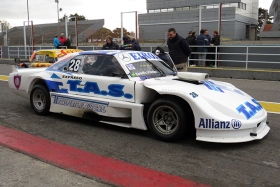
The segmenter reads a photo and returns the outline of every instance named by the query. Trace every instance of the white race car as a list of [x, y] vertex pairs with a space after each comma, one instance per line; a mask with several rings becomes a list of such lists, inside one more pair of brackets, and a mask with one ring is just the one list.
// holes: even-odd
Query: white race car
[[13, 69], [9, 76], [8, 85], [14, 93], [30, 100], [31, 106], [37, 114], [45, 115], [51, 112], [92, 119], [104, 123], [150, 131], [158, 138], [165, 141], [171, 141], [188, 135], [187, 131], [196, 133], [196, 139], [201, 141], [229, 143], [250, 141], [263, 138], [271, 129], [267, 126], [267, 113], [255, 99], [231, 84], [208, 79], [208, 75], [203, 73], [177, 72], [174, 64], [166, 63], [153, 53], [137, 51], [101, 51], [87, 51], [68, 54], [50, 67], [44, 68]]

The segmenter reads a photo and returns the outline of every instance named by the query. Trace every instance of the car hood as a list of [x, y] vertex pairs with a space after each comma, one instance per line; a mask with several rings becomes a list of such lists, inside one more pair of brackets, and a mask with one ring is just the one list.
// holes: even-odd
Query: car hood
[[[255, 99], [254, 99], [248, 94], [229, 83], [212, 80], [202, 81], [193, 81], [193, 82], [181, 80], [175, 77], [173, 78], [167, 78], [149, 79], [145, 80], [143, 84], [147, 87], [156, 91], [160, 94], [164, 94], [175, 95], [184, 99], [189, 103], [193, 110], [201, 111], [205, 110], [205, 116], [209, 111], [209, 110], [213, 111], [213, 115], [217, 115], [217, 116], [222, 114], [226, 117], [233, 117], [239, 119], [244, 119], [255, 118], [263, 116], [266, 112]], [[255, 111], [254, 115], [246, 113], [244, 107], [247, 109], [248, 113], [252, 110]]]

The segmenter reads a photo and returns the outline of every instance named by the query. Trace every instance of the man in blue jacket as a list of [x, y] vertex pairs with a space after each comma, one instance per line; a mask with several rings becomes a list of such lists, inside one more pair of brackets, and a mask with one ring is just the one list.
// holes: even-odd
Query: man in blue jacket
[[174, 28], [169, 28], [168, 31], [168, 38], [167, 43], [169, 51], [169, 53], [178, 71], [182, 71], [183, 72], [187, 71], [187, 66], [188, 58], [191, 53], [191, 50], [187, 41], [187, 40], [179, 35], [178, 34]]
[[61, 44], [58, 38], [57, 37], [59, 36], [55, 35], [53, 42], [54, 46], [54, 48], [59, 49], [59, 47]]
[[205, 35], [205, 30], [203, 29], [200, 30], [200, 35], [197, 36], [196, 45], [198, 46], [196, 52], [199, 52], [198, 57], [198, 66], [203, 66], [203, 67], [205, 66], [205, 62], [207, 51], [207, 47], [205, 46], [208, 46], [210, 44], [208, 39]]

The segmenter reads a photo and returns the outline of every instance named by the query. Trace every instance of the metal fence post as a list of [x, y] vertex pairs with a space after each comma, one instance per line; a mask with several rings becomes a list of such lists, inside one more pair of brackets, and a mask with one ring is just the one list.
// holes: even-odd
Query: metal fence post
[[249, 51], [249, 47], [247, 45], [246, 50], [246, 71], [248, 67], [248, 57], [249, 53], [248, 53]]

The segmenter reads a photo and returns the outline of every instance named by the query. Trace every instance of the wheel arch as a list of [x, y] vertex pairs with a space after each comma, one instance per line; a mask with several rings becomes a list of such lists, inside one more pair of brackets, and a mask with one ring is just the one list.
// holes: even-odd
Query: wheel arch
[[38, 84], [43, 85], [48, 89], [49, 89], [47, 85], [43, 79], [41, 78], [34, 78], [30, 83], [28, 88], [27, 89], [28, 94], [30, 94], [32, 89], [35, 85], [40, 85]]
[[[173, 100], [178, 102], [182, 108], [187, 114], [191, 115], [192, 119], [191, 124], [192, 122], [191, 129], [194, 130], [195, 128], [195, 122], [193, 110], [190, 104], [184, 99], [176, 95], [166, 94], [162, 94], [162, 95], [158, 93], [153, 102], [159, 99]], [[144, 113], [145, 119], [147, 115], [150, 107], [152, 103], [152, 102], [150, 103], [145, 103], [144, 106]]]

